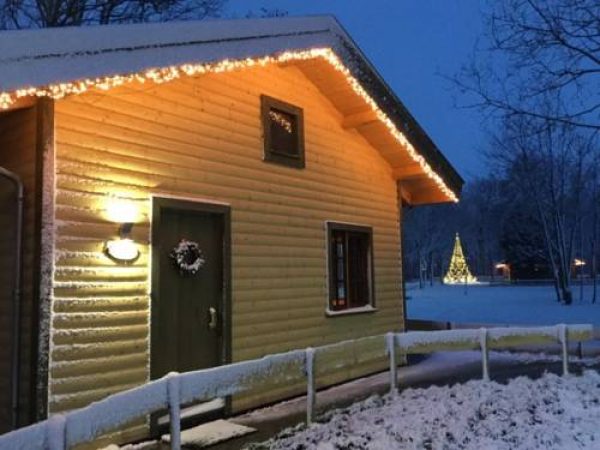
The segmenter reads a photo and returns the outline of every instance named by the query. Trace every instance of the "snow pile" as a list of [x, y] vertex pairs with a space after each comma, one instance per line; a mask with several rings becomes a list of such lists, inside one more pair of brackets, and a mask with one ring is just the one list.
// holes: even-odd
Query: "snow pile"
[[249, 445], [248, 449], [313, 449], [322, 450], [345, 449], [494, 449], [498, 450], [509, 449], [600, 449], [600, 375], [594, 371], [587, 371], [581, 376], [564, 378], [549, 373], [536, 380], [520, 377], [505, 385], [492, 382], [473, 381], [448, 387], [431, 387], [427, 389], [408, 389], [395, 397], [374, 397], [345, 409], [331, 412], [324, 417], [322, 422], [307, 428], [300, 426], [285, 431], [266, 443]]

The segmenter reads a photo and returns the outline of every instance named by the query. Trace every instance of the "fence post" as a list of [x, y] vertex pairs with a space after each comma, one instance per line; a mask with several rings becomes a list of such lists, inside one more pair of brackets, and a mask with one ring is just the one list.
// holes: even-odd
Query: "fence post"
[[386, 342], [387, 352], [389, 357], [390, 373], [390, 394], [394, 396], [397, 392], [397, 368], [395, 346], [395, 333], [389, 331], [386, 335]]
[[170, 448], [173, 450], [181, 450], [181, 430], [180, 407], [180, 385], [179, 374], [176, 372], [170, 372], [167, 377], [167, 396], [169, 411], [170, 435]]
[[315, 375], [314, 371], [315, 359], [315, 353], [314, 349], [309, 347], [305, 351], [306, 358], [305, 365], [305, 370], [307, 378], [307, 393], [306, 418], [307, 426], [312, 424], [315, 411], [316, 396], [315, 389]]
[[489, 373], [489, 364], [488, 341], [488, 330], [485, 328], [480, 328], [480, 345], [482, 356], [482, 379], [485, 381], [489, 381], [490, 378]]
[[48, 419], [46, 423], [46, 435], [47, 445], [49, 450], [67, 450], [66, 435], [66, 423], [67, 421], [65, 416], [61, 414], [55, 414]]
[[558, 330], [558, 339], [561, 344], [562, 350], [562, 356], [563, 376], [569, 375], [568, 358], [568, 342], [567, 327], [564, 323], [557, 326]]

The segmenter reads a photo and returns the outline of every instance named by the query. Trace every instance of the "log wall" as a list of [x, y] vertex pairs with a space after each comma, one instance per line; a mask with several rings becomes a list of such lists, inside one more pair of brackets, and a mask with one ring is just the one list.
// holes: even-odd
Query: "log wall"
[[[147, 84], [70, 97], [56, 103], [56, 266], [52, 329], [49, 406], [51, 413], [79, 407], [108, 394], [146, 382], [149, 375], [149, 222], [152, 194], [164, 194], [229, 203], [232, 211], [232, 358], [237, 361], [283, 351], [402, 329], [403, 316], [400, 283], [399, 215], [396, 186], [389, 165], [358, 132], [342, 128], [343, 116], [297, 67], [250, 68], [243, 71], [183, 79], [160, 85]], [[325, 317], [327, 301], [326, 220], [356, 223], [373, 227], [376, 313]], [[301, 170], [264, 162], [259, 95], [266, 94], [304, 108], [306, 168]], [[103, 241], [115, 235], [118, 227], [108, 219], [106, 209], [112, 195], [128, 197], [141, 213], [132, 235], [142, 245], [142, 257], [132, 266], [118, 266], [102, 254]], [[282, 386], [233, 399], [236, 411], [295, 394], [299, 386]], [[319, 384], [328, 384], [386, 367], [385, 361], [359, 358], [356, 368], [324, 374]]]

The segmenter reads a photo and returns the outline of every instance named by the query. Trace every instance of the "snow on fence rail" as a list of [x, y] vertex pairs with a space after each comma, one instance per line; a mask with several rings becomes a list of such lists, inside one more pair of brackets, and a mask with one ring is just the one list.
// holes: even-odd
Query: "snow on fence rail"
[[[568, 357], [567, 346], [569, 341], [584, 341], [594, 338], [592, 325], [558, 325], [550, 327], [537, 327], [491, 328], [394, 333], [341, 342], [320, 347], [272, 355], [257, 359], [182, 374], [174, 373], [136, 388], [112, 395], [83, 408], [64, 414], [57, 414], [42, 422], [0, 436], [0, 450], [26, 450], [35, 449], [64, 450], [78, 444], [90, 442], [103, 435], [126, 425], [134, 420], [168, 408], [170, 417], [171, 449], [180, 449], [180, 405], [198, 401], [205, 401], [249, 390], [265, 382], [284, 382], [304, 376], [307, 381], [307, 423], [312, 421], [316, 407], [316, 377], [329, 371], [344, 368], [367, 359], [388, 356], [390, 363], [390, 390], [395, 394], [397, 385], [397, 353], [408, 354], [480, 349], [482, 353], [482, 370], [484, 380], [489, 378], [488, 351], [517, 345], [559, 342], [562, 346], [563, 372], [568, 374]], [[353, 357], [350, 363], [343, 363], [339, 356], [347, 353], [350, 345]]]

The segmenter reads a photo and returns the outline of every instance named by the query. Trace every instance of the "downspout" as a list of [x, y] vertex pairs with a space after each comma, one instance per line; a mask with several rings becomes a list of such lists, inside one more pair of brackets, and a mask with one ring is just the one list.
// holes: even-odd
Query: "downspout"
[[19, 377], [20, 373], [19, 369], [20, 355], [20, 317], [21, 277], [22, 241], [23, 209], [24, 190], [22, 182], [18, 176], [12, 172], [0, 167], [0, 176], [4, 177], [11, 181], [15, 186], [17, 191], [17, 223], [15, 241], [15, 262], [16, 268], [15, 273], [13, 299], [13, 321], [12, 332], [13, 338], [11, 355], [12, 369], [11, 392], [11, 408], [12, 414], [11, 423], [12, 429], [16, 429], [18, 425], [19, 401]]
[[403, 224], [404, 214], [403, 208], [405, 203], [402, 190], [402, 184], [399, 180], [396, 184], [397, 188], [398, 215], [399, 221], [399, 234], [400, 256], [400, 264], [401, 268], [400, 272], [401, 280], [402, 312], [402, 332], [408, 331], [408, 327], [406, 305], [406, 295], [405, 270], [404, 240], [404, 233]]

